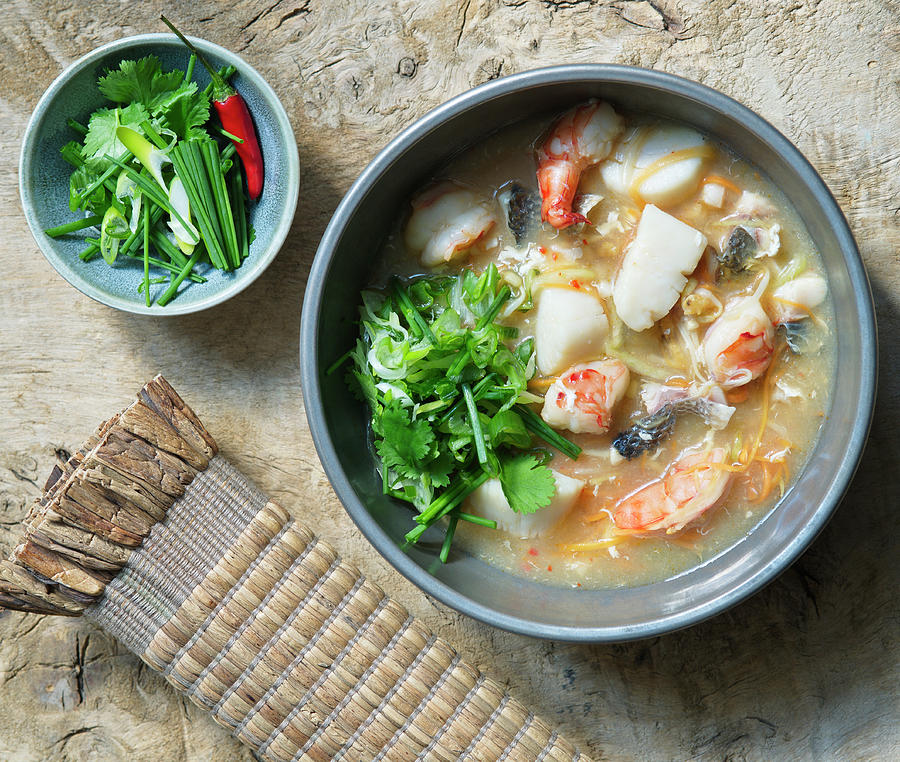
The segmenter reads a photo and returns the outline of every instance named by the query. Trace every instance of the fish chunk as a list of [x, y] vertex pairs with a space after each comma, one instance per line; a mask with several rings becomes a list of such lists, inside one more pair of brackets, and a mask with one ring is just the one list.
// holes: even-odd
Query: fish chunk
[[576, 362], [595, 358], [600, 355], [609, 330], [609, 323], [601, 301], [590, 293], [575, 289], [556, 287], [545, 289], [540, 293], [537, 310], [535, 337], [538, 369], [545, 375], [552, 375]]
[[474, 491], [469, 497], [467, 503], [469, 511], [486, 519], [496, 521], [499, 529], [522, 539], [537, 537], [547, 532], [568, 513], [581, 493], [584, 482], [551, 469], [556, 485], [556, 491], [549, 505], [531, 514], [521, 514], [513, 511], [503, 492], [500, 479], [489, 479]]
[[668, 313], [679, 297], [687, 281], [686, 276], [695, 269], [707, 245], [707, 238], [699, 231], [648, 203], [643, 211], [634, 240], [628, 248], [613, 288], [614, 304], [619, 316], [628, 327], [636, 331], [645, 330]]

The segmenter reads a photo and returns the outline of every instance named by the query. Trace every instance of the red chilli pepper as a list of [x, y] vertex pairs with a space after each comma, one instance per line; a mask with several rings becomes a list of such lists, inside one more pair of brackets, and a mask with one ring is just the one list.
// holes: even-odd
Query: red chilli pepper
[[211, 77], [213, 88], [213, 103], [225, 131], [241, 140], [232, 142], [242, 161], [247, 180], [248, 193], [251, 200], [256, 200], [261, 193], [264, 174], [263, 160], [256, 132], [251, 116], [243, 99], [206, 60], [202, 54], [185, 38], [165, 16], [161, 16], [162, 21], [167, 25], [200, 61]]

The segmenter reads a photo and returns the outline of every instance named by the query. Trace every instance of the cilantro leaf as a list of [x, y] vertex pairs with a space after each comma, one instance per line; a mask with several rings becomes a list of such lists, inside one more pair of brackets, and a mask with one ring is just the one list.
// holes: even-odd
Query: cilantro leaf
[[501, 463], [500, 479], [504, 494], [512, 510], [518, 513], [527, 514], [533, 513], [549, 504], [556, 491], [555, 481], [551, 470], [532, 455], [524, 454], [505, 458]]
[[185, 74], [177, 69], [163, 74], [159, 60], [154, 54], [141, 59], [122, 61], [117, 70], [107, 71], [107, 75], [99, 77], [98, 86], [100, 90], [109, 100], [119, 103], [139, 103], [152, 109], [163, 95], [180, 87]]
[[116, 128], [121, 125], [140, 131], [140, 123], [148, 118], [148, 111], [138, 102], [121, 109], [99, 109], [92, 114], [89, 123], [82, 155], [86, 162], [93, 162], [96, 166], [105, 165], [104, 156], [108, 154], [114, 157], [118, 157], [125, 151], [125, 147], [116, 136]]
[[154, 116], [158, 116], [166, 127], [171, 130], [180, 138], [202, 137], [206, 136], [206, 131], [199, 128], [209, 119], [210, 100], [204, 92], [199, 91], [196, 83], [191, 82], [180, 86], [175, 90], [159, 100], [153, 109]]
[[383, 439], [377, 442], [376, 446], [385, 466], [393, 468], [404, 476], [415, 478], [421, 474], [425, 462], [431, 453], [434, 434], [428, 422], [422, 418], [412, 421], [406, 410], [395, 402], [385, 408], [380, 421]]

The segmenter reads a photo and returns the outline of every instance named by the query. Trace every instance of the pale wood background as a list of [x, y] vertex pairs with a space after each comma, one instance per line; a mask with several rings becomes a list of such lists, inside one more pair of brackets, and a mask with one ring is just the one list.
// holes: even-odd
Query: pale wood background
[[[202, 417], [230, 459], [266, 491], [326, 537], [376, 581], [597, 759], [886, 759], [899, 757], [897, 512], [900, 505], [900, 397], [898, 335], [900, 220], [900, 6], [897, 2], [702, 0], [470, 0], [454, 5], [436, 0], [172, 2], [69, 2], [5, 0], [0, 8], [0, 551], [8, 551], [14, 529], [58, 455], [72, 448], [104, 417], [125, 405], [142, 383], [161, 370]], [[849, 217], [869, 270], [879, 314], [881, 341], [880, 398], [868, 451], [844, 504], [813, 547], [779, 580], [741, 606], [687, 631], [629, 645], [588, 647], [536, 641], [483, 626], [423, 597], [368, 546], [335, 499], [317, 460], [304, 416], [296, 350], [304, 284], [317, 241], [343, 192], [391, 135], [449, 97], [494, 77], [550, 63], [619, 61], [671, 71], [711, 84], [756, 109], [796, 142], [821, 172]], [[198, 315], [161, 321], [126, 315], [94, 303], [63, 282], [40, 255], [26, 227], [17, 196], [17, 160], [22, 131], [40, 94], [63, 67], [101, 43], [127, 35], [164, 29], [156, 19], [162, 8], [187, 31], [234, 49], [261, 71], [282, 98], [295, 128], [302, 162], [301, 202], [289, 242], [264, 277], [228, 304]], [[102, 632], [85, 622], [0, 613], [0, 760], [243, 760], [251, 754]]]

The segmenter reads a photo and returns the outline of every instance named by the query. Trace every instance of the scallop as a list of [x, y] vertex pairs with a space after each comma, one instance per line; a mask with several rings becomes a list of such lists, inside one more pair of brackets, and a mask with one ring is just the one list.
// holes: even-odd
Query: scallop
[[556, 491], [550, 503], [545, 507], [531, 514], [521, 514], [513, 511], [503, 492], [500, 479], [488, 479], [468, 497], [468, 509], [473, 513], [486, 519], [496, 521], [499, 529], [522, 539], [538, 537], [546, 533], [567, 514], [577, 500], [584, 486], [584, 482], [551, 469], [555, 481]]
[[653, 325], [657, 320], [666, 315], [678, 299], [687, 281], [686, 276], [695, 269], [707, 245], [707, 238], [694, 228], [652, 205], [648, 204], [644, 209], [634, 239], [627, 250], [613, 288], [613, 298], [617, 314], [631, 330], [642, 331]]
[[555, 287], [542, 290], [538, 301], [535, 336], [538, 368], [543, 375], [552, 375], [577, 362], [596, 358], [601, 355], [604, 343], [609, 331], [609, 323], [601, 301], [595, 296], [587, 292], [570, 288]]
[[661, 206], [670, 206], [679, 203], [698, 190], [705, 162], [713, 153], [713, 146], [696, 130], [677, 125], [662, 125], [637, 129], [620, 143], [612, 157], [601, 164], [601, 177], [609, 188], [620, 195], [633, 196], [643, 201]]

